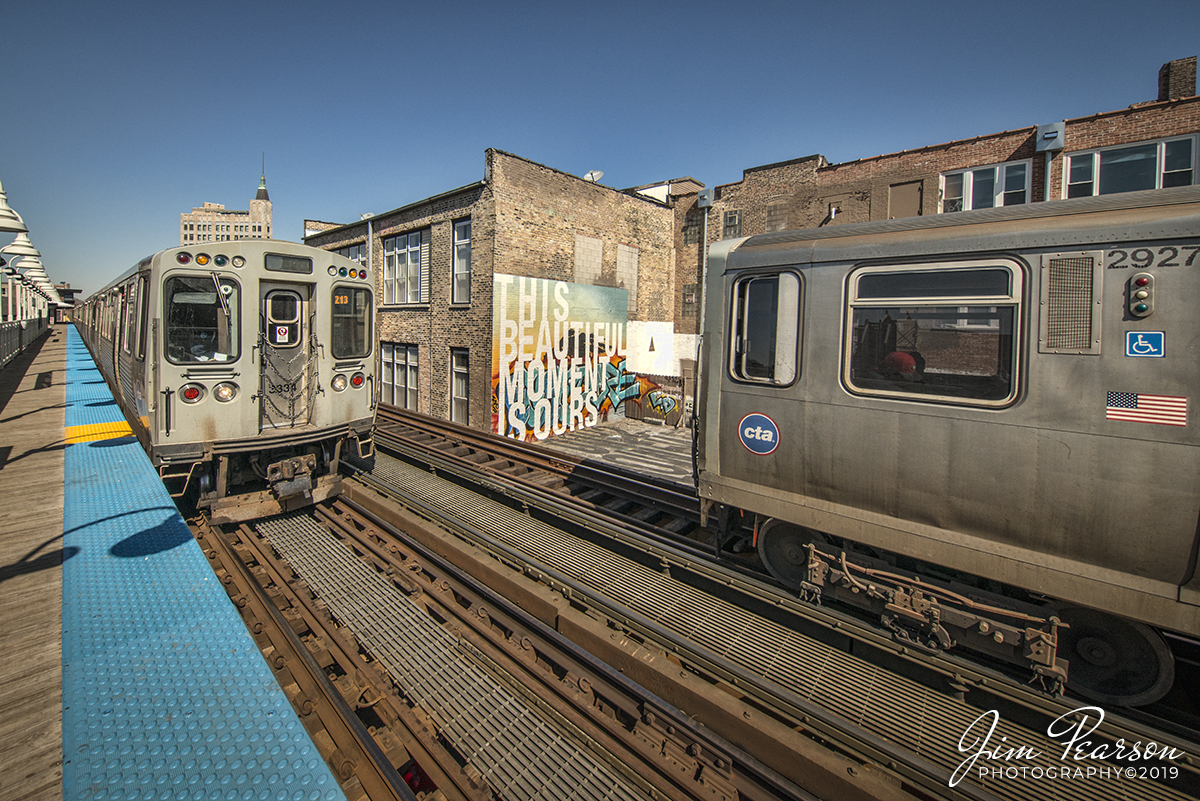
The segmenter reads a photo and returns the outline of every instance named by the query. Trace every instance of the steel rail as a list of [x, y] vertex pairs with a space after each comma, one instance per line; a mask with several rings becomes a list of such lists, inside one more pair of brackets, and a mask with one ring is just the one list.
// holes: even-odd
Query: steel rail
[[[737, 797], [743, 801], [789, 798], [806, 801], [817, 799], [704, 727], [678, 709], [633, 682], [497, 592], [404, 533], [395, 520], [385, 519], [351, 500], [342, 497], [330, 509], [318, 508], [315, 513], [337, 528], [372, 557], [381, 568], [409, 572], [446, 617], [453, 617], [476, 637], [476, 646], [506, 671], [510, 662], [525, 671], [519, 676], [522, 686], [537, 685], [540, 699], [553, 694], [558, 700], [557, 711], [576, 710], [569, 719], [631, 765], [644, 764], [659, 772], [658, 790], [667, 798], [712, 799], [723, 792], [722, 777], [736, 787]], [[667, 758], [673, 743], [687, 759]], [[604, 714], [605, 704], [622, 713], [624, 718]]]
[[246, 524], [240, 524], [241, 542], [264, 572], [275, 592], [289, 603], [289, 608], [299, 611], [309, 629], [318, 633], [322, 642], [345, 673], [367, 687], [375, 696], [368, 706], [375, 708], [391, 732], [398, 734], [402, 745], [437, 787], [452, 798], [473, 801], [486, 801], [494, 797], [491, 789], [463, 771], [455, 756], [448, 753], [436, 736], [395, 694], [391, 678], [384, 672], [364, 663], [361, 656], [362, 645], [342, 628], [330, 625], [329, 615], [307, 590], [307, 582], [269, 548], [264, 546], [264, 540]]
[[417, 801], [417, 797], [399, 775], [387, 757], [329, 679], [292, 627], [218, 529], [198, 521], [194, 528], [210, 560], [218, 563], [225, 573], [224, 583], [227, 590], [236, 584], [235, 604], [242, 608], [249, 607], [254, 618], [260, 625], [258, 633], [268, 639], [276, 654], [272, 662], [276, 670], [286, 667], [299, 692], [288, 694], [302, 719], [315, 713], [336, 749], [323, 755], [345, 791], [345, 784], [356, 779], [368, 798], [374, 800], [390, 798], [399, 801]]
[[[721, 656], [664, 631], [661, 626], [553, 567], [535, 559], [448, 511], [427, 505], [402, 487], [381, 482], [374, 475], [364, 478], [381, 491], [417, 507], [476, 544], [514, 563], [529, 562], [531, 571], [549, 576], [549, 583], [592, 605], [681, 654], [743, 692], [747, 692], [796, 719], [797, 725], [816, 730], [840, 745], [849, 753], [857, 753], [877, 764], [886, 765], [927, 792], [944, 797], [990, 797], [990, 793], [980, 788], [959, 786], [948, 794], [945, 782], [948, 771], [938, 768], [908, 751], [872, 736], [859, 736], [859, 730], [834, 714], [732, 664]], [[987, 692], [999, 701], [1023, 707], [1044, 722], [1071, 712], [1074, 708], [1004, 682], [988, 683], [988, 677], [975, 672], [979, 682], [971, 687], [959, 681], [960, 689]], [[1106, 721], [1105, 737], [1131, 732], [1138, 739], [1145, 739], [1146, 730], [1110, 716]], [[915, 657], [907, 649], [890, 644], [889, 650], [901, 657]], [[961, 665], [947, 665], [962, 680]], [[1158, 742], [1170, 742], [1172, 737], [1156, 736]], [[594, 520], [593, 525], [603, 527], [603, 520]], [[1191, 754], [1182, 765], [1191, 766]], [[1166, 786], [1153, 785], [1168, 793]]]
[[[899, 642], [850, 615], [784, 597], [775, 586], [760, 580], [752, 573], [713, 559], [710, 551], [673, 538], [663, 538], [645, 527], [628, 525], [623, 519], [614, 525], [604, 509], [572, 504], [560, 494], [527, 482], [514, 481], [504, 474], [474, 474], [476, 482], [529, 507], [537, 507], [584, 530], [601, 533], [657, 560], [664, 569], [683, 570], [696, 576], [701, 582], [743, 594], [749, 602], [768, 603], [776, 609], [851, 638], [892, 658], [899, 658], [915, 668], [940, 675], [952, 692], [981, 694], [994, 697], [999, 704], [1012, 704], [1050, 721], [1077, 708], [1032, 687], [1014, 682], [1010, 676], [984, 667], [959, 654], [921, 649]], [[1200, 780], [1200, 758], [1193, 740], [1143, 719], [1106, 714], [1105, 729], [1113, 738], [1134, 742], [1151, 735], [1156, 741], [1186, 752], [1178, 767]], [[404, 447], [405, 443], [397, 442], [391, 447], [410, 458], [425, 462], [437, 472], [450, 472], [466, 480], [472, 479], [471, 464], [440, 457], [437, 450]]]
[[[429, 449], [448, 453], [438, 444], [449, 443], [460, 445], [475, 451], [485, 451], [498, 459], [556, 475], [564, 481], [602, 489], [620, 497], [632, 497], [669, 515], [682, 518], [698, 525], [700, 516], [698, 496], [694, 488], [644, 475], [615, 466], [595, 467], [579, 457], [532, 443], [519, 442], [445, 421], [435, 419], [393, 406], [380, 405], [377, 420], [376, 437], [386, 444], [402, 439]], [[481, 463], [464, 460], [479, 470], [518, 479], [522, 477]], [[414, 432], [430, 438], [425, 442], [419, 442], [403, 431]]]
[[372, 487], [393, 497], [481, 548], [501, 555], [514, 563], [527, 565], [531, 573], [544, 578], [551, 587], [634, 630], [666, 651], [686, 658], [689, 663], [719, 677], [733, 689], [752, 694], [792, 720], [796, 727], [816, 733], [819, 737], [835, 744], [839, 750], [866, 762], [889, 768], [893, 773], [916, 786], [931, 797], [964, 801], [1000, 801], [999, 797], [974, 785], [947, 788], [948, 774], [926, 760], [867, 731], [843, 717], [830, 712], [772, 683], [764, 687], [760, 679], [712, 650], [687, 641], [646, 616], [614, 601], [554, 567], [500, 541], [487, 532], [443, 509], [426, 504], [400, 487], [371, 480]]

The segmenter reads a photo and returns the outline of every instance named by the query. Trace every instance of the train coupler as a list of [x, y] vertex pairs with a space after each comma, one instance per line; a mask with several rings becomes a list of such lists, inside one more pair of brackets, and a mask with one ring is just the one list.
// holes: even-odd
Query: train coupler
[[267, 467], [267, 478], [273, 492], [280, 501], [299, 495], [310, 496], [314, 485], [313, 481], [316, 470], [316, 457], [312, 454], [290, 457]]

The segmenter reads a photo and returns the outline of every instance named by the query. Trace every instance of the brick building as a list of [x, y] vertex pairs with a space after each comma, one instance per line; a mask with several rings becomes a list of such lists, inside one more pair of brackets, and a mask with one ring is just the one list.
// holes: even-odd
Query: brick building
[[1166, 63], [1159, 72], [1159, 98], [1124, 109], [1045, 125], [1036, 125], [832, 165], [820, 154], [745, 170], [741, 182], [715, 187], [709, 222], [709, 241], [764, 232], [922, 215], [1173, 185], [1196, 182], [1197, 133], [1200, 129], [1200, 98], [1195, 95], [1196, 56]]
[[629, 410], [641, 415], [643, 406], [680, 415], [678, 391], [667, 398], [662, 383], [676, 384], [680, 369], [673, 328], [676, 311], [672, 211], [667, 203], [646, 195], [621, 192], [497, 150], [486, 151], [484, 180], [346, 225], [305, 221], [305, 243], [339, 252], [366, 265], [376, 279], [382, 401], [477, 427], [538, 439]]
[[206, 202], [200, 207], [194, 207], [190, 213], [180, 213], [180, 245], [188, 245], [202, 242], [229, 241], [244, 239], [272, 239], [272, 205], [265, 184], [265, 173], [261, 178], [256, 197], [249, 202], [249, 209], [245, 211], [228, 210], [221, 204]]

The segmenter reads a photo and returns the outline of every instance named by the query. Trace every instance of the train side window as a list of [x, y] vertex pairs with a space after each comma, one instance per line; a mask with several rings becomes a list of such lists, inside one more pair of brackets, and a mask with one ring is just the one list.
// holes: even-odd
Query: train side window
[[732, 332], [730, 371], [734, 379], [776, 385], [790, 385], [798, 376], [798, 356], [801, 286], [799, 275], [791, 271], [767, 274], [753, 274], [736, 280], [733, 287]]
[[999, 406], [1011, 402], [1016, 395], [1017, 340], [1014, 335], [1021, 295], [1022, 272], [1016, 264], [1004, 262], [982, 265], [948, 264], [890, 268], [865, 268], [850, 275], [844, 369], [844, 379], [849, 389], [857, 394], [982, 406]]
[[372, 306], [372, 297], [370, 291], [364, 288], [339, 285], [332, 289], [332, 314], [331, 353], [335, 359], [345, 359], [366, 357], [371, 352], [372, 330], [371, 318]]
[[240, 354], [240, 289], [238, 284], [230, 279], [211, 276], [189, 276], [169, 276], [164, 283], [166, 352], [169, 361], [179, 364], [214, 361], [220, 362], [236, 360]]

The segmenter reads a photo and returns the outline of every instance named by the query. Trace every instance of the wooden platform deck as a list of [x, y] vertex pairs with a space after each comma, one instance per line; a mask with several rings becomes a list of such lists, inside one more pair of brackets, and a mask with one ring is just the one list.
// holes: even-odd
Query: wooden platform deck
[[0, 801], [62, 799], [62, 684], [61, 647], [63, 535], [65, 382], [67, 337], [64, 323], [51, 327], [49, 333], [0, 370]]

